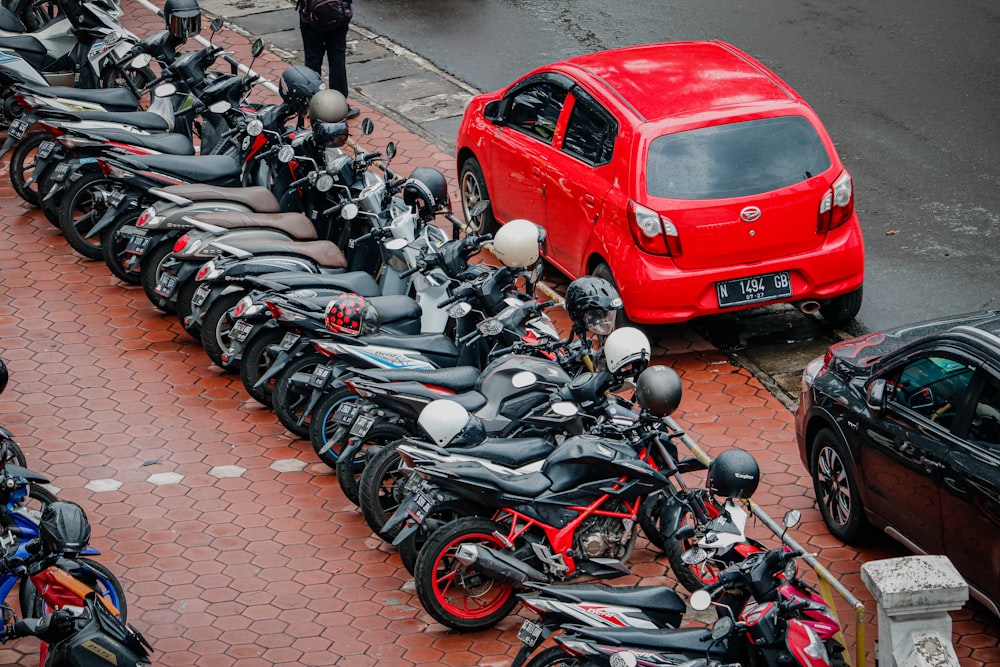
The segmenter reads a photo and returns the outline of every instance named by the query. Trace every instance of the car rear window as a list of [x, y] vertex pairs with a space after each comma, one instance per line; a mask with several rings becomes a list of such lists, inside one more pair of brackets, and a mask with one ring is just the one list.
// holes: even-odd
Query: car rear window
[[831, 161], [820, 138], [810, 122], [802, 116], [787, 116], [720, 125], [662, 136], [651, 143], [647, 160], [647, 193], [654, 197], [691, 200], [720, 199], [760, 194], [796, 184], [823, 172], [831, 166]]

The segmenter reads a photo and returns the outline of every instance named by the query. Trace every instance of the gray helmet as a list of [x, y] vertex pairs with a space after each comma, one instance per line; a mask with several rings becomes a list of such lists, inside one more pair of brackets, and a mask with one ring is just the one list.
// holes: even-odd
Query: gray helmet
[[315, 93], [310, 100], [308, 108], [308, 117], [311, 125], [315, 129], [315, 123], [340, 123], [347, 119], [349, 108], [347, 101], [343, 94], [336, 90], [326, 88]]
[[201, 11], [197, 0], [166, 0], [163, 9], [163, 15], [166, 28], [171, 35], [177, 39], [185, 41], [189, 38], [199, 34], [201, 29]]
[[639, 405], [650, 414], [659, 417], [667, 416], [673, 413], [679, 405], [682, 394], [682, 386], [678, 375], [674, 370], [661, 365], [647, 367], [638, 377], [636, 381], [635, 396]]

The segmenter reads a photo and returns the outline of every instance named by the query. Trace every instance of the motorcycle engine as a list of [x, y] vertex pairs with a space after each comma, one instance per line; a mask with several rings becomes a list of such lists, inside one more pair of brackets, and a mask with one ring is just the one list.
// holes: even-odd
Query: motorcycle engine
[[611, 558], [623, 561], [627, 556], [634, 532], [634, 522], [614, 517], [598, 516], [593, 516], [582, 523], [576, 534], [575, 545], [577, 552], [584, 555], [588, 558]]

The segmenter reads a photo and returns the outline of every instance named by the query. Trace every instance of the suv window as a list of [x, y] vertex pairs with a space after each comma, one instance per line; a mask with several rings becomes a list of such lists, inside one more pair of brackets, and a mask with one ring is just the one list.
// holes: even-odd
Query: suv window
[[647, 159], [647, 191], [650, 196], [688, 200], [720, 199], [753, 195], [772, 191], [804, 181], [829, 169], [831, 161], [817, 132], [806, 118], [799, 116], [788, 116], [720, 125], [662, 136], [651, 142]]
[[563, 143], [563, 151], [578, 158], [591, 165], [607, 164], [611, 159], [618, 126], [613, 117], [577, 88], [574, 92], [575, 101], [569, 117]]
[[892, 401], [940, 425], [949, 430], [971, 382], [974, 372], [970, 367], [958, 361], [941, 356], [929, 356], [907, 364], [900, 372], [895, 382], [895, 390], [891, 396]]
[[564, 88], [550, 81], [542, 81], [520, 89], [513, 94], [505, 120], [508, 125], [525, 133], [536, 137], [547, 143], [551, 143], [567, 92]]

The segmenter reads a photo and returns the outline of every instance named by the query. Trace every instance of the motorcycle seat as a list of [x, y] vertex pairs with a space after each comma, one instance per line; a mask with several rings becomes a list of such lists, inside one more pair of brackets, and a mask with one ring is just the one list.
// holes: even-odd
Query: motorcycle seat
[[542, 460], [554, 450], [556, 444], [545, 438], [536, 437], [526, 438], [504, 438], [494, 437], [472, 446], [446, 448], [451, 452], [458, 455], [465, 455], [484, 459], [500, 465], [514, 468], [523, 466], [533, 462]]
[[306, 289], [327, 290], [335, 293], [316, 295], [316, 299], [325, 299], [320, 309], [325, 308], [326, 303], [338, 293], [343, 292], [350, 292], [367, 297], [381, 296], [381, 290], [377, 282], [369, 273], [362, 271], [353, 271], [336, 274], [317, 274], [305, 272], [287, 271], [275, 273], [263, 274], [257, 277], [265, 281], [277, 284], [276, 289], [283, 287], [291, 290]]
[[111, 122], [129, 126], [148, 131], [167, 131], [170, 129], [168, 121], [158, 114], [144, 111], [123, 111], [119, 112], [99, 111], [78, 111], [68, 112], [60, 111], [57, 117], [64, 118], [69, 113], [75, 119], [82, 121], [90, 121]]
[[405, 369], [356, 369], [357, 373], [365, 378], [381, 382], [420, 382], [456, 391], [469, 391], [474, 387], [482, 371], [474, 366], [457, 366], [459, 367], [424, 370]]
[[457, 356], [458, 350], [454, 342], [446, 335], [434, 333], [436, 334], [423, 334], [402, 337], [378, 334], [363, 337], [359, 339], [368, 345], [376, 345], [423, 352], [435, 355]]
[[7, 49], [19, 52], [18, 55], [44, 56], [46, 52], [45, 46], [36, 37], [29, 35], [9, 35], [0, 37], [0, 49]]
[[[479, 463], [463, 461], [457, 461], [453, 464], [449, 465], [448, 472], [463, 480], [464, 485], [483, 486], [500, 489], [511, 496], [522, 498], [536, 498], [551, 488], [551, 482], [547, 476], [540, 472], [523, 473], [512, 470], [508, 473], [501, 473], [492, 468], [487, 468]], [[511, 499], [503, 499], [503, 503], [508, 506]], [[455, 453], [455, 450], [448, 448], [449, 453]]]
[[194, 183], [182, 185], [168, 186], [161, 189], [162, 191], [197, 202], [219, 200], [234, 202], [247, 206], [252, 210], [259, 213], [280, 213], [280, 204], [272, 192], [263, 186], [233, 187], [221, 187]]
[[410, 319], [419, 319], [422, 313], [421, 306], [412, 298], [402, 295], [388, 295], [367, 298], [367, 300], [379, 314], [379, 319], [382, 324]]
[[[142, 147], [162, 153], [166, 157], [174, 159], [189, 157], [194, 157], [194, 147], [190, 139], [184, 135], [166, 132], [155, 134], [139, 134], [125, 130], [106, 128], [97, 129], [87, 128], [85, 134], [101, 138], [107, 141]], [[158, 156], [133, 156], [141, 159], [157, 157]], [[177, 173], [170, 169], [170, 174]], [[130, 154], [129, 159], [134, 159]]]
[[112, 88], [90, 89], [62, 86], [45, 86], [26, 84], [18, 84], [23, 88], [44, 97], [59, 97], [102, 105], [107, 111], [136, 111], [139, 106], [138, 99], [126, 88]]
[[[154, 170], [160, 170], [185, 180], [197, 182], [230, 179], [239, 175], [241, 167], [237, 161], [229, 156], [221, 155], [196, 156], [192, 155], [145, 155], [143, 156], [129, 156], [128, 161]], [[183, 137], [182, 135], [166, 135]]]
[[[412, 397], [425, 399], [429, 402], [435, 400], [445, 398], [457, 403], [470, 413], [480, 409], [486, 405], [487, 399], [483, 394], [472, 391], [453, 394], [443, 394], [439, 385], [435, 386], [428, 386], [429, 382], [425, 380], [415, 380], [413, 381], [396, 381], [392, 382], [394, 392]], [[407, 410], [407, 405], [398, 405], [399, 410]], [[414, 419], [417, 414], [413, 414]]]
[[674, 590], [663, 586], [609, 586], [596, 584], [552, 585], [539, 583], [529, 585], [548, 596], [567, 601], [582, 601], [652, 610], [659, 612], [684, 614], [686, 610], [686, 604]]
[[726, 656], [727, 650], [724, 645], [718, 644], [709, 649], [709, 641], [704, 640], [711, 634], [708, 628], [692, 628], [652, 630], [623, 627], [611, 628], [603, 628], [573, 625], [564, 626], [567, 632], [611, 644], [628, 647], [656, 649], [658, 651], [672, 650], [682, 654], [704, 656], [707, 650], [710, 657]]
[[193, 217], [202, 222], [229, 229], [257, 228], [276, 229], [284, 232], [294, 239], [300, 241], [312, 241], [318, 239], [315, 228], [309, 219], [304, 214], [296, 212], [282, 213], [260, 213], [240, 211], [216, 211], [199, 213]]

